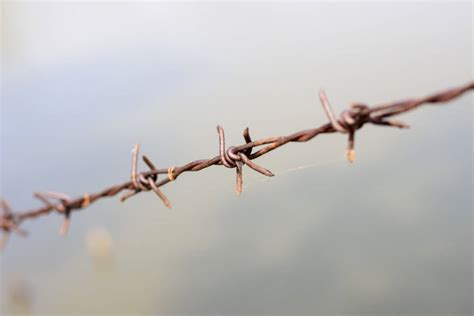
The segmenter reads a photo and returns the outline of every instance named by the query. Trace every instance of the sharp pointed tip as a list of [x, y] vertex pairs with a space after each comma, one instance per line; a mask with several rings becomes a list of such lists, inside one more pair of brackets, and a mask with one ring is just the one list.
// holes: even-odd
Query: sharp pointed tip
[[267, 171], [263, 174], [269, 177], [272, 177], [276, 175], [274, 174], [273, 174], [270, 170], [266, 169], [264, 170]]
[[393, 122], [397, 125], [393, 125], [400, 128], [402, 129], [409, 128], [410, 128], [410, 125], [404, 122], [399, 121], [395, 121]]
[[353, 163], [354, 163], [356, 158], [355, 153], [355, 151], [351, 149], [351, 150], [348, 151], [347, 156], [348, 162], [352, 164]]

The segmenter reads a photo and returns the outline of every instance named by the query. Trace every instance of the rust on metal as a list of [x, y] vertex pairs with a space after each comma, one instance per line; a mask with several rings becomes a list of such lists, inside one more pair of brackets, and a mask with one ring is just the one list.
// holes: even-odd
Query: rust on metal
[[[425, 104], [441, 104], [452, 100], [474, 89], [474, 81], [461, 86], [424, 97], [389, 103], [372, 107], [362, 104], [354, 104], [337, 116], [334, 113], [324, 90], [320, 90], [319, 95], [323, 108], [329, 122], [321, 126], [301, 131], [285, 136], [264, 138], [257, 140], [252, 140], [248, 128], [243, 131], [245, 145], [225, 147], [225, 136], [223, 127], [217, 126], [219, 145], [218, 155], [212, 158], [193, 161], [184, 165], [158, 169], [147, 156], [142, 156], [143, 160], [150, 170], [138, 173], [138, 166], [139, 144], [133, 146], [130, 180], [126, 182], [108, 187], [96, 193], [87, 193], [77, 198], [72, 198], [66, 194], [55, 192], [37, 192], [33, 195], [42, 202], [44, 206], [24, 212], [14, 212], [4, 199], [0, 199], [0, 229], [3, 233], [0, 246], [4, 245], [11, 231], [23, 236], [27, 233], [19, 227], [24, 221], [57, 212], [64, 216], [64, 221], [60, 229], [60, 234], [65, 234], [69, 230], [72, 212], [84, 209], [102, 198], [114, 196], [125, 190], [120, 199], [122, 202], [141, 192], [152, 191], [162, 200], [166, 207], [171, 208], [171, 203], [159, 188], [174, 180], [182, 173], [199, 171], [214, 165], [220, 165], [230, 169], [236, 168], [236, 193], [241, 194], [243, 186], [243, 167], [245, 166], [266, 176], [274, 176], [272, 172], [256, 164], [253, 160], [272, 151], [290, 142], [306, 142], [321, 134], [339, 133], [348, 135], [347, 157], [350, 163], [355, 160], [355, 133], [366, 124], [370, 124], [401, 128], [408, 128], [407, 124], [389, 118], [415, 109]], [[157, 179], [160, 174], [167, 175], [162, 180]], [[258, 147], [257, 152], [251, 152]]]

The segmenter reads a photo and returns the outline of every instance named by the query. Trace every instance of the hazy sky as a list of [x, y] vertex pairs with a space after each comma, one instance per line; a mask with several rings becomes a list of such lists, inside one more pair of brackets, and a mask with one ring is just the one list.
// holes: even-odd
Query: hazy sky
[[[32, 315], [277, 315], [472, 315], [472, 256], [472, 94], [444, 106], [428, 106], [400, 118], [413, 126], [408, 131], [369, 126], [356, 134], [357, 162], [350, 166], [345, 160], [346, 137], [328, 134], [305, 144], [291, 144], [257, 160], [278, 175], [268, 180], [246, 168], [244, 193], [238, 198], [234, 194], [235, 171], [217, 167], [181, 177], [163, 189], [174, 205], [171, 212], [151, 193], [138, 195], [122, 205], [116, 198], [99, 202], [82, 212], [73, 213], [70, 233], [65, 239], [56, 235], [62, 219], [55, 215], [24, 223], [30, 238], [12, 237], [1, 257], [1, 304], [4, 314], [15, 314], [27, 305]], [[136, 143], [162, 168], [218, 154], [216, 124], [224, 125], [229, 145], [242, 143], [242, 130], [249, 125], [252, 138], [283, 135], [327, 122], [315, 92], [324, 87], [337, 113], [356, 100], [370, 105], [426, 94], [472, 80], [473, 3], [249, 3], [15, 2], [3, 1], [2, 29], [1, 193], [15, 209], [22, 210], [40, 205], [30, 195], [37, 190], [56, 190], [76, 196], [128, 179], [132, 146]], [[107, 261], [95, 258], [90, 239], [107, 248]]]

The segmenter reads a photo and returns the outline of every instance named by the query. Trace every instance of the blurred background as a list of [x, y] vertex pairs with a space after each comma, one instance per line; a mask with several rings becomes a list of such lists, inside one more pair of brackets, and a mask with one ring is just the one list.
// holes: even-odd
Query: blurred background
[[[141, 194], [122, 204], [117, 198], [102, 200], [83, 211], [73, 213], [69, 235], [58, 237], [62, 218], [56, 214], [23, 223], [31, 235], [27, 238], [12, 236], [1, 256], [1, 315], [471, 315], [473, 294], [472, 249], [472, 130], [473, 93], [445, 105], [427, 107], [400, 117], [413, 127], [408, 130], [368, 126], [356, 134], [357, 161], [352, 166], [345, 161], [346, 136], [324, 135], [304, 144], [291, 144], [255, 161], [278, 175], [270, 179], [244, 168], [244, 194], [235, 197], [235, 171], [216, 167], [194, 174], [187, 174], [162, 189], [175, 206], [170, 212], [153, 193]], [[40, 206], [31, 192], [51, 189], [77, 196], [129, 179], [131, 148], [136, 143], [161, 168], [215, 156], [218, 150], [216, 124], [224, 125], [229, 144], [242, 144], [242, 130], [249, 125], [252, 138], [283, 135], [320, 125], [327, 121], [315, 92], [324, 87], [337, 113], [356, 100], [372, 105], [426, 94], [472, 81], [473, 3], [282, 3], [38, 2], [2, 1], [1, 195], [18, 211]]]

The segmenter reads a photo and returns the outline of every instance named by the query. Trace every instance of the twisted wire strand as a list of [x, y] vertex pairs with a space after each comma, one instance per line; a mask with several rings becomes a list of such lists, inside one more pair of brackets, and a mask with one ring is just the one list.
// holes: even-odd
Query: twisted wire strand
[[[231, 169], [236, 168], [236, 191], [238, 195], [242, 192], [243, 180], [243, 165], [247, 166], [253, 170], [269, 177], [274, 176], [272, 172], [251, 161], [291, 142], [306, 142], [321, 134], [335, 133], [348, 134], [347, 159], [352, 163], [355, 159], [355, 153], [354, 148], [356, 131], [368, 123], [376, 125], [403, 128], [409, 128], [407, 124], [389, 118], [411, 111], [425, 104], [441, 104], [452, 100], [474, 89], [474, 82], [470, 82], [464, 85], [423, 97], [394, 102], [372, 107], [362, 104], [354, 104], [336, 116], [323, 89], [318, 92], [322, 106], [329, 122], [319, 127], [300, 131], [286, 136], [270, 137], [252, 141], [248, 127], [243, 131], [244, 145], [225, 147], [225, 134], [222, 126], [217, 126], [219, 141], [218, 155], [212, 158], [193, 161], [182, 166], [174, 166], [158, 169], [147, 156], [142, 156], [143, 161], [149, 167], [149, 171], [138, 172], [138, 166], [139, 144], [134, 145], [132, 152], [132, 160], [130, 180], [123, 183], [111, 186], [95, 193], [86, 193], [79, 197], [73, 198], [63, 193], [53, 192], [37, 192], [33, 195], [42, 202], [45, 206], [22, 212], [13, 212], [6, 200], [0, 199], [0, 226], [3, 236], [0, 242], [0, 247], [4, 245], [11, 231], [26, 237], [26, 232], [18, 226], [25, 221], [56, 212], [64, 215], [64, 221], [60, 229], [60, 234], [66, 234], [70, 225], [70, 216], [71, 212], [84, 209], [102, 198], [114, 196], [123, 191], [127, 191], [120, 198], [122, 202], [141, 192], [152, 191], [162, 200], [166, 207], [171, 208], [171, 204], [160, 188], [170, 182], [176, 180], [182, 173], [199, 171], [214, 165], [221, 165]], [[160, 174], [167, 175], [162, 180], [157, 179]], [[258, 147], [262, 148], [252, 153]]]

